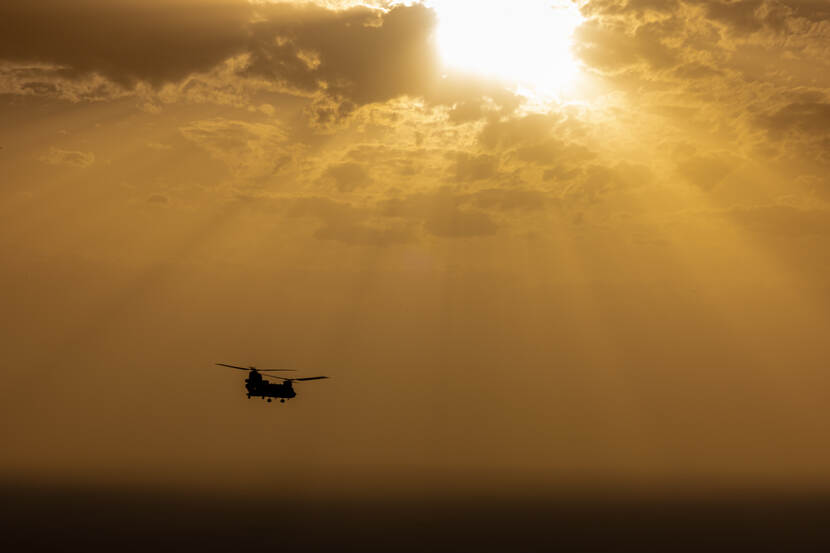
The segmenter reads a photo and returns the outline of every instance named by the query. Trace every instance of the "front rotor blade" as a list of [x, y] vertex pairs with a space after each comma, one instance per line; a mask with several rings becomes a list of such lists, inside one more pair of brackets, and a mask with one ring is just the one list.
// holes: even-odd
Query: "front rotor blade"
[[260, 372], [266, 372], [285, 371], [289, 371], [293, 372], [296, 370], [294, 369], [256, 369]]
[[316, 376], [314, 377], [310, 377], [296, 378], [292, 380], [299, 381], [306, 381], [324, 379], [330, 378], [326, 376]]
[[221, 363], [216, 363], [216, 365], [221, 366], [242, 370], [248, 371], [252, 369], [254, 367], [244, 367], [227, 364]]

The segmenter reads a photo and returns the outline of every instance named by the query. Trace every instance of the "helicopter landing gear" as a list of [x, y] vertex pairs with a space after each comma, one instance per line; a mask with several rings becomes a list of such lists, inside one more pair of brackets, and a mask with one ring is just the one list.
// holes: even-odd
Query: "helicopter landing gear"
[[280, 402], [281, 403], [285, 403], [285, 399], [281, 399]]
[[251, 399], [251, 395], [249, 394], [247, 394], [247, 399]]

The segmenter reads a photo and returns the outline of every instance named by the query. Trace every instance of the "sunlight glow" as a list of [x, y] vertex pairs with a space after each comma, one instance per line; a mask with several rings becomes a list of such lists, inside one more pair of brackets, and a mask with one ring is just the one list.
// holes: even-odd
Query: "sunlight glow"
[[578, 65], [571, 52], [572, 33], [583, 19], [576, 5], [569, 0], [434, 0], [429, 4], [438, 14], [437, 44], [441, 55], [448, 67], [503, 80], [517, 87], [543, 94], [560, 92], [573, 81], [578, 72]]

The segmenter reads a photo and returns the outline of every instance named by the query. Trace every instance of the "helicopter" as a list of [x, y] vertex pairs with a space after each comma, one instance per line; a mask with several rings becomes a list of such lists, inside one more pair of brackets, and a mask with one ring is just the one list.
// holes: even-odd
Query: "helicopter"
[[258, 369], [253, 366], [245, 367], [222, 363], [216, 363], [216, 365], [227, 367], [239, 370], [248, 371], [248, 377], [245, 381], [246, 394], [248, 399], [252, 397], [261, 397], [270, 403], [273, 398], [279, 398], [281, 403], [285, 403], [286, 399], [290, 399], [296, 396], [292, 383], [299, 381], [307, 381], [325, 379], [329, 378], [326, 376], [320, 376], [296, 378], [290, 378], [273, 375], [264, 375], [265, 377], [281, 379], [284, 382], [272, 382], [264, 379], [262, 372], [293, 371], [293, 369]]

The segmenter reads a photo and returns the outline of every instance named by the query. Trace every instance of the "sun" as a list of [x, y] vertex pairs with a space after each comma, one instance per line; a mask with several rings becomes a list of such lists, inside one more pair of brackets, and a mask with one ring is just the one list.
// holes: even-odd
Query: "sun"
[[560, 93], [571, 84], [578, 73], [578, 65], [571, 52], [572, 35], [583, 19], [575, 3], [570, 0], [434, 0], [428, 4], [436, 11], [438, 17], [437, 44], [441, 57], [448, 68], [474, 73], [502, 80], [518, 88], [527, 89], [536, 94]]

